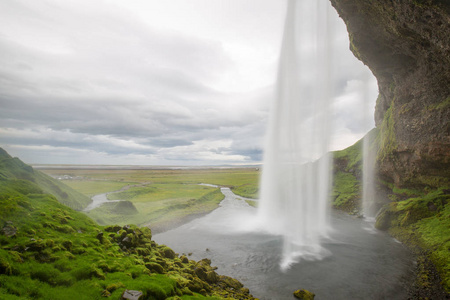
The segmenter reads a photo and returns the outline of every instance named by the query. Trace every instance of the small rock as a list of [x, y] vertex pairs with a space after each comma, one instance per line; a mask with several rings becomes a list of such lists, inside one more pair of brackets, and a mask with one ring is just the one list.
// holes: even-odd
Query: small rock
[[99, 232], [96, 237], [101, 243], [103, 240], [103, 232]]
[[15, 228], [15, 227], [11, 225], [8, 225], [2, 228], [2, 232], [4, 235], [8, 237], [12, 237], [16, 236], [17, 232], [17, 228]]
[[143, 293], [141, 291], [133, 290], [125, 290], [123, 294], [122, 295], [122, 299], [137, 300], [138, 300], [142, 299]]
[[315, 296], [315, 294], [311, 292], [304, 289], [299, 289], [301, 290], [298, 290], [293, 293], [296, 298], [304, 300], [313, 300]]
[[131, 246], [131, 239], [127, 236], [124, 238], [123, 238], [121, 242], [126, 246]]

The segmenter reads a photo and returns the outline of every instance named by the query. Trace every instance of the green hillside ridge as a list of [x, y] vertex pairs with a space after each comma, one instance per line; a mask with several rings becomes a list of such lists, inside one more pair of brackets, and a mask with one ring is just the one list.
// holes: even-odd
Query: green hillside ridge
[[26, 180], [37, 184], [42, 190], [45, 193], [53, 195], [58, 201], [75, 210], [81, 210], [93, 201], [88, 197], [62, 183], [22, 162], [20, 159], [11, 157], [4, 149], [0, 148], [0, 181], [9, 179]]
[[166, 246], [157, 244], [151, 240], [152, 236], [151, 230], [147, 227], [139, 228], [133, 225], [99, 226], [87, 216], [60, 203], [56, 197], [47, 193], [40, 183], [42, 179], [35, 170], [23, 163], [18, 159], [13, 159], [2, 150], [0, 193], [0, 299], [102, 299], [106, 298], [119, 299], [125, 290], [137, 290], [143, 292], [143, 299], [254, 299], [239, 281], [226, 276], [218, 275], [207, 258], [198, 262], [191, 260], [185, 255], [179, 255]]

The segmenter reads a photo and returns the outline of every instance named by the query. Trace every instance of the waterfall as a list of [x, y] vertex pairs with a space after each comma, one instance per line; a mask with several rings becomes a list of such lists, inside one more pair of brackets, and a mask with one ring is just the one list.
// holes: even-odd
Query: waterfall
[[362, 208], [363, 214], [366, 220], [370, 222], [374, 222], [378, 210], [376, 206], [375, 191], [375, 169], [376, 149], [374, 149], [374, 139], [376, 135], [375, 129], [366, 134], [363, 139], [363, 182]]
[[321, 239], [327, 236], [328, 226], [328, 205], [331, 167], [328, 153], [330, 137], [329, 111], [331, 90], [330, 77], [330, 61], [328, 17], [329, 4], [327, 0], [288, 0], [287, 11], [278, 72], [278, 83], [275, 101], [272, 105], [264, 156], [264, 165], [262, 170], [260, 204], [258, 210], [258, 219], [266, 231], [283, 236], [283, 253], [280, 267], [284, 270], [301, 259], [319, 259], [327, 255], [327, 251], [321, 245]]

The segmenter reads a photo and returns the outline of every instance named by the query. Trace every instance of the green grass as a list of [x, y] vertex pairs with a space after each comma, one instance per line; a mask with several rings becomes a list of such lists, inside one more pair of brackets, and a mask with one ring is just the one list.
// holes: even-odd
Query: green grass
[[349, 172], [351, 169], [356, 168], [361, 169], [362, 165], [362, 152], [363, 152], [362, 148], [363, 140], [361, 139], [353, 145], [349, 147], [342, 150], [333, 152], [334, 156], [334, 160], [337, 161], [341, 160], [345, 164], [345, 168], [344, 171]]
[[235, 187], [233, 187], [232, 190], [234, 193], [238, 195], [246, 198], [257, 199], [259, 196], [259, 184], [258, 182], [255, 182], [251, 183], [245, 184]]
[[360, 199], [360, 182], [350, 173], [339, 172], [335, 174], [332, 194], [333, 202], [332, 202], [334, 207], [347, 211], [351, 211], [359, 206], [358, 202]]
[[60, 202], [74, 209], [79, 210], [83, 209], [91, 202], [90, 198], [43, 173], [23, 163], [20, 159], [12, 157], [1, 148], [0, 149], [0, 180], [13, 179], [29, 181], [37, 185], [46, 193], [53, 195]]
[[[408, 245], [413, 246], [420, 246], [420, 249], [425, 249], [429, 258], [437, 268], [442, 278], [442, 285], [450, 293], [450, 197], [448, 193], [449, 187], [444, 187], [427, 193], [423, 192], [421, 196], [416, 196], [400, 201], [391, 203], [382, 212], [377, 219], [376, 227], [382, 229], [387, 229], [392, 235]], [[421, 280], [421, 284], [425, 286], [431, 284], [426, 280], [427, 276], [424, 276]], [[416, 194], [418, 191], [413, 191], [405, 192], [405, 189], [396, 189], [397, 192]]]
[[[126, 289], [138, 290], [143, 292], [145, 300], [154, 299], [221, 299], [253, 299], [244, 288], [235, 289], [234, 279], [216, 274], [207, 259], [197, 262], [178, 255], [166, 246], [156, 244], [152, 239], [152, 231], [146, 227], [140, 228], [134, 225], [122, 226], [99, 226], [87, 216], [60, 203], [53, 195], [47, 194], [39, 184], [22, 178], [18, 179], [3, 165], [0, 169], [2, 176], [0, 180], [0, 262], [0, 299], [103, 299], [107, 297], [118, 300]], [[216, 198], [216, 190], [201, 199], [206, 202], [211, 198]], [[200, 277], [196, 274], [209, 274], [209, 277]], [[200, 268], [202, 272], [192, 272]]]
[[255, 168], [226, 168], [222, 169], [206, 168], [204, 169], [188, 169], [166, 170], [168, 169], [156, 170], [152, 169], [148, 170], [127, 170], [123, 169], [111, 170], [85, 170], [55, 169], [44, 169], [43, 172], [50, 175], [69, 175], [75, 177], [77, 176], [82, 177], [86, 180], [98, 180], [134, 182], [141, 183], [177, 183], [196, 184], [205, 183], [223, 186], [231, 187], [258, 182], [259, 178], [259, 171]]
[[190, 215], [197, 215], [207, 213], [215, 209], [224, 197], [219, 189], [208, 189], [206, 193], [203, 191], [198, 198], [180, 198], [164, 199], [157, 201], [150, 201], [132, 202], [138, 211], [136, 214], [125, 214], [121, 211], [118, 211], [113, 208], [121, 202], [107, 204], [86, 213], [90, 217], [97, 222], [104, 225], [111, 224], [126, 224], [131, 223], [143, 226], [150, 226], [153, 228], [159, 228], [174, 222], [176, 224], [182, 219]]
[[126, 186], [135, 183], [133, 182], [112, 181], [96, 180], [63, 180], [62, 182], [67, 185], [85, 195], [91, 197], [95, 195], [109, 192], [113, 191], [117, 191]]
[[189, 220], [188, 215], [202, 215], [215, 209], [223, 198], [218, 188], [200, 185], [200, 183], [206, 183], [221, 186], [231, 187], [235, 193], [243, 197], [256, 198], [258, 194], [259, 170], [252, 168], [229, 168], [225, 169], [193, 169], [171, 170], [78, 170], [51, 169], [43, 171], [55, 176], [70, 175], [84, 180], [63, 180], [75, 189], [89, 196], [95, 194], [115, 191], [130, 183], [136, 184], [123, 191], [108, 194], [108, 200], [126, 200], [132, 203], [138, 213], [122, 213], [118, 203], [109, 203], [86, 213], [87, 215], [100, 224], [124, 224], [131, 223], [141, 225], [149, 225], [153, 228], [165, 228], [171, 224], [179, 225], [181, 220]]

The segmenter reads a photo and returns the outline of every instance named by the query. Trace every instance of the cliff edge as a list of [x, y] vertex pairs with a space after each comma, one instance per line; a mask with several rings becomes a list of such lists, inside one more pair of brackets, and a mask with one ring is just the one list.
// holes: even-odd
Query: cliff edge
[[449, 133], [450, 103], [450, 2], [441, 0], [330, 0], [347, 26], [350, 39], [350, 48], [354, 55], [370, 68], [378, 80], [379, 92], [375, 113], [376, 126], [380, 129], [380, 148], [377, 158], [379, 176], [386, 181], [392, 182], [399, 187], [436, 187], [448, 185], [450, 176], [450, 137]]

